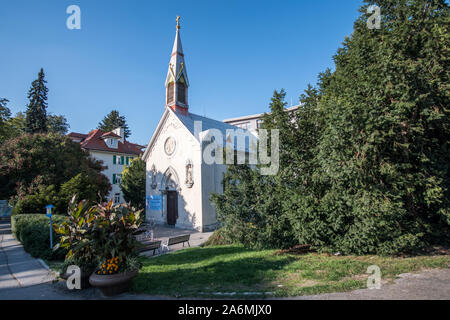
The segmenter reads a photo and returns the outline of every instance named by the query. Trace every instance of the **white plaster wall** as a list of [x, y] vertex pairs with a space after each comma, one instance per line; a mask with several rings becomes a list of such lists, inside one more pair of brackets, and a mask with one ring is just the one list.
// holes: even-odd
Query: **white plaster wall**
[[226, 165], [214, 164], [210, 165], [203, 163], [202, 191], [203, 197], [202, 201], [203, 209], [203, 226], [206, 231], [212, 230], [216, 228], [217, 222], [217, 214], [216, 209], [210, 199], [211, 193], [216, 193], [220, 194], [223, 192], [222, 179], [223, 174], [226, 169]]
[[[166, 119], [159, 132], [155, 133], [157, 137], [146, 162], [146, 195], [154, 195], [161, 194], [161, 182], [164, 174], [170, 166], [174, 169], [178, 177], [178, 218], [175, 227], [201, 230], [203, 224], [202, 219], [202, 203], [201, 158], [200, 145], [186, 128], [182, 124], [178, 118], [169, 112]], [[148, 208], [146, 210], [146, 217], [158, 223], [163, 224], [167, 223], [166, 206], [166, 196], [163, 195], [163, 201], [162, 210], [155, 211]], [[191, 189], [185, 185], [186, 175], [186, 163], [189, 158], [193, 164], [193, 176], [194, 184]], [[170, 137], [174, 138], [176, 142], [175, 152], [171, 156], [167, 156], [164, 149], [165, 140]], [[151, 169], [154, 164], [158, 175], [156, 176], [157, 186], [154, 190], [151, 186]]]
[[111, 184], [112, 188], [108, 196], [109, 201], [116, 193], [120, 193], [120, 202], [123, 203], [125, 202], [120, 187], [119, 183], [113, 184], [113, 174], [122, 174], [125, 165], [113, 164], [113, 155], [120, 156], [129, 157], [133, 157], [135, 158], [139, 156], [131, 154], [115, 153], [106, 152], [91, 150], [89, 150], [91, 156], [97, 160], [103, 161], [103, 165], [108, 167], [104, 170], [102, 172], [109, 180]]

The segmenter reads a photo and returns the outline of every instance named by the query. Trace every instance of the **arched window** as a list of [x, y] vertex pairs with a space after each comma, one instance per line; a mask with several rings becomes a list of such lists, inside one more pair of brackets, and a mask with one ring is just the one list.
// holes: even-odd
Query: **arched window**
[[177, 101], [183, 104], [186, 104], [186, 91], [185, 84], [181, 82], [178, 83]]
[[175, 84], [172, 82], [170, 82], [168, 86], [167, 93], [167, 104], [170, 104], [174, 102], [174, 94]]

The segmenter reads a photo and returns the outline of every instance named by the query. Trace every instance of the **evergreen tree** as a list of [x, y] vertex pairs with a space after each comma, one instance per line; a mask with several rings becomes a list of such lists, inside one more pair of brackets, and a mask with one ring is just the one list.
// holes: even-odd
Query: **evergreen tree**
[[[317, 160], [321, 165], [320, 179], [329, 186], [321, 198], [319, 209], [331, 227], [321, 238], [333, 249], [358, 253], [375, 252], [388, 253], [416, 249], [434, 239], [448, 235], [450, 219], [449, 139], [450, 135], [449, 108], [448, 50], [449, 38], [449, 8], [444, 1], [418, 1], [381, 0], [368, 2], [361, 10], [362, 14], [355, 24], [354, 32], [335, 56], [336, 69], [325, 90], [325, 96], [321, 104], [326, 124], [318, 149]], [[380, 30], [367, 28], [367, 8], [370, 4], [380, 6], [383, 18]]]
[[50, 115], [47, 117], [47, 121], [48, 131], [54, 133], [58, 133], [63, 135], [67, 134], [68, 130], [70, 127], [65, 117], [61, 115], [57, 116], [58, 115]]
[[121, 126], [124, 130], [124, 134], [125, 138], [127, 138], [131, 135], [131, 131], [128, 126], [126, 122], [125, 116], [120, 116], [119, 111], [115, 110], [113, 110], [106, 116], [105, 116], [103, 120], [99, 123], [97, 128], [102, 130], [106, 132], [111, 131]]
[[7, 121], [10, 117], [11, 116], [11, 112], [9, 108], [7, 107], [7, 103], [10, 101], [4, 98], [0, 98], [0, 125]]
[[120, 186], [124, 196], [125, 202], [130, 202], [132, 206], [138, 209], [143, 209], [145, 206], [145, 194], [146, 166], [145, 161], [139, 158], [135, 158], [128, 167], [125, 168], [122, 174], [121, 184]]
[[0, 143], [1, 143], [6, 140], [9, 135], [8, 132], [8, 122], [10, 118], [11, 114], [11, 110], [7, 107], [7, 102], [8, 104], [9, 100], [2, 98], [0, 98]]
[[29, 133], [47, 133], [47, 115], [46, 111], [47, 107], [47, 96], [48, 90], [46, 86], [47, 81], [45, 79], [45, 75], [43, 69], [41, 68], [37, 79], [33, 81], [30, 89], [28, 95], [29, 103], [27, 107], [26, 114], [26, 131]]
[[[225, 174], [223, 195], [212, 195], [226, 235], [251, 246], [279, 246], [280, 233], [297, 244], [308, 244], [321, 250], [361, 254], [368, 253], [389, 254], [416, 250], [433, 243], [448, 243], [450, 232], [450, 99], [448, 78], [449, 8], [445, 1], [403, 0], [367, 1], [361, 9], [361, 15], [355, 23], [353, 34], [347, 39], [334, 57], [336, 70], [320, 74], [317, 88], [309, 87], [301, 98], [302, 105], [292, 120], [283, 110], [282, 93], [275, 93], [271, 106], [272, 114], [264, 116], [264, 128], [280, 128], [280, 170], [275, 177], [258, 178], [244, 170], [230, 167]], [[371, 4], [381, 7], [382, 19], [381, 29], [369, 29], [367, 9]], [[269, 215], [278, 219], [266, 219]], [[257, 189], [259, 183], [264, 189]]]

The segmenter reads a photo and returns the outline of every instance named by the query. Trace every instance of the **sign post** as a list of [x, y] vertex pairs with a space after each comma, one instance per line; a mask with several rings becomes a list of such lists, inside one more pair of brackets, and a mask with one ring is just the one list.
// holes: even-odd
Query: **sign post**
[[53, 241], [52, 218], [52, 209], [55, 207], [51, 204], [50, 204], [45, 207], [46, 209], [46, 215], [49, 219], [50, 225], [50, 249], [54, 248], [53, 247]]

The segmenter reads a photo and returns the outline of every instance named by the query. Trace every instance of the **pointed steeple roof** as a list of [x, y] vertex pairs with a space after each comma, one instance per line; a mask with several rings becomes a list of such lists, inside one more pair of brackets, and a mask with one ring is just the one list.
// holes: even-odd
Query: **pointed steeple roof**
[[182, 55], [183, 55], [183, 53], [181, 41], [180, 34], [179, 29], [180, 31], [179, 18], [180, 18], [178, 15], [177, 19], [176, 34], [172, 51], [172, 55], [178, 53]]
[[186, 70], [186, 65], [184, 59], [184, 55], [181, 42], [180, 32], [179, 17], [177, 17], [176, 35], [175, 38], [170, 60], [168, 73], [166, 79], [165, 86], [168, 86], [169, 82], [176, 82], [183, 76], [187, 87], [189, 87], [189, 83]]

